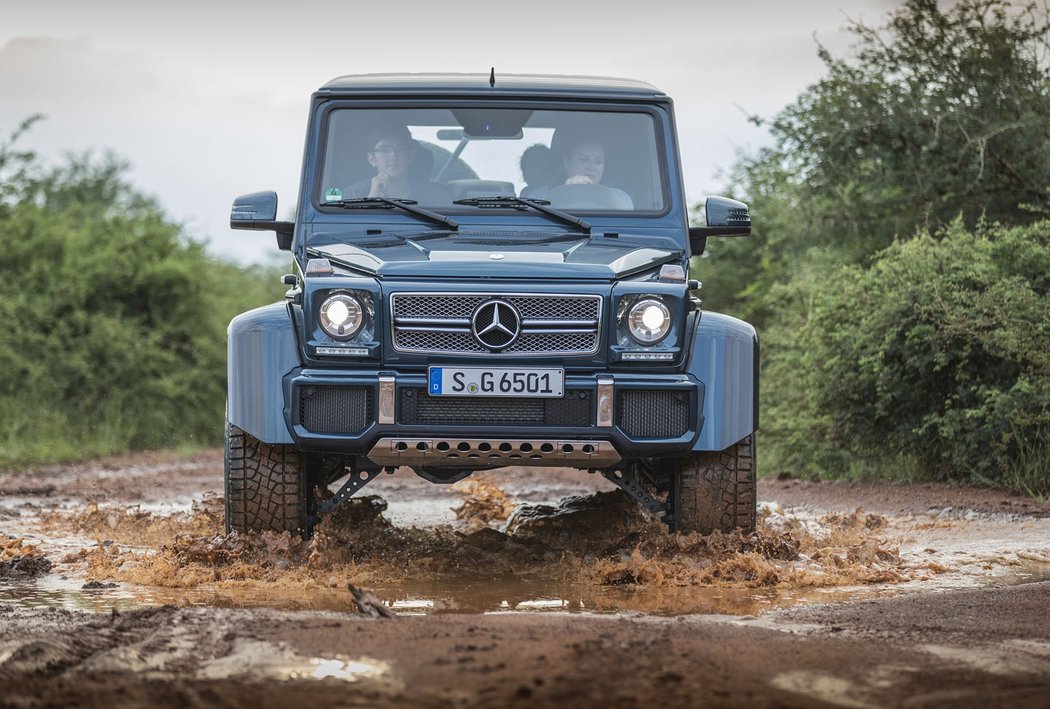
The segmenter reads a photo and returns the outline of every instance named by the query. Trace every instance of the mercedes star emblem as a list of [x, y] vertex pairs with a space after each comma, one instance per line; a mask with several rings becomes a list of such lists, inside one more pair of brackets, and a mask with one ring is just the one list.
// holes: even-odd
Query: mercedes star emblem
[[521, 318], [519, 312], [511, 303], [501, 300], [489, 300], [477, 307], [472, 316], [471, 322], [472, 332], [477, 342], [493, 351], [500, 351], [510, 346], [518, 339], [521, 329]]

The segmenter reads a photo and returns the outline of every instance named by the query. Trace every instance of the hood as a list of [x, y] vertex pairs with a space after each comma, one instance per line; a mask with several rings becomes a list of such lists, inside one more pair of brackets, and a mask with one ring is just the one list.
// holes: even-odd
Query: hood
[[[667, 240], [660, 238], [561, 237], [532, 240], [510, 237], [503, 238], [466, 236], [456, 234], [438, 237], [414, 237], [385, 236], [311, 246], [310, 251], [333, 261], [335, 265], [383, 278], [418, 277], [440, 278], [467, 277], [542, 279], [565, 278], [611, 280], [620, 278], [680, 259], [684, 252], [679, 248], [667, 248]], [[335, 235], [317, 234], [313, 240], [332, 240]]]

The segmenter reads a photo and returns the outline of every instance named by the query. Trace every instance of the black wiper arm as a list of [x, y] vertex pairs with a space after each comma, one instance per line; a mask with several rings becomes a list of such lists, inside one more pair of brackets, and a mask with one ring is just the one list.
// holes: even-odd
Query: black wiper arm
[[455, 200], [452, 204], [490, 208], [509, 207], [514, 208], [527, 207], [532, 208], [544, 214], [576, 227], [585, 232], [589, 233], [591, 229], [589, 223], [566, 212], [549, 207], [550, 202], [547, 200], [522, 198], [510, 196], [490, 196]]
[[447, 226], [449, 230], [456, 231], [459, 226], [458, 222], [442, 214], [416, 206], [417, 201], [409, 199], [397, 199], [381, 197], [363, 197], [365, 198], [344, 199], [324, 202], [324, 206], [336, 206], [348, 209], [373, 208], [398, 208], [416, 216], [422, 217], [431, 222]]

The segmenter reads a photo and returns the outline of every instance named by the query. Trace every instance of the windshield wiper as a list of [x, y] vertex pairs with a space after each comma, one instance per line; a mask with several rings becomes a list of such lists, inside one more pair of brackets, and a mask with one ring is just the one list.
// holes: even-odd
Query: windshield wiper
[[517, 209], [528, 207], [589, 233], [591, 229], [589, 223], [566, 212], [549, 207], [550, 202], [547, 200], [522, 198], [510, 196], [491, 196], [455, 200], [453, 204], [459, 205], [476, 206], [482, 208], [495, 208], [508, 207]]
[[443, 225], [452, 231], [458, 230], [459, 223], [442, 214], [416, 206], [416, 200], [406, 199], [397, 199], [381, 197], [365, 197], [363, 198], [345, 199], [325, 202], [323, 206], [335, 206], [350, 209], [373, 208], [398, 208], [416, 216], [422, 217], [431, 222]]

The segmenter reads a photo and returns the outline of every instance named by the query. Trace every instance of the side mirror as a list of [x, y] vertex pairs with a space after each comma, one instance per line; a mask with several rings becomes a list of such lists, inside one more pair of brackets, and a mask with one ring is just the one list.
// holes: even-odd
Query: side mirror
[[276, 221], [277, 201], [277, 194], [271, 191], [246, 194], [236, 198], [233, 203], [230, 216], [230, 229], [276, 231], [278, 248], [282, 250], [290, 250], [294, 229], [294, 222]]
[[691, 250], [694, 255], [702, 254], [706, 246], [707, 237], [749, 236], [751, 232], [751, 220], [748, 206], [742, 202], [718, 196], [707, 197], [705, 208], [707, 226], [689, 227], [689, 235]]

